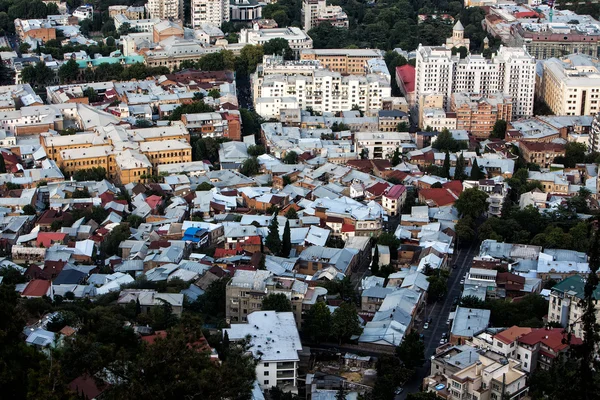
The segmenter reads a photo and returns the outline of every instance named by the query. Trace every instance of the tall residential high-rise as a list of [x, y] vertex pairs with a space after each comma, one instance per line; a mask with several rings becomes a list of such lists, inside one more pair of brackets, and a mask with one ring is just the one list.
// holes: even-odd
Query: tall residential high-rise
[[183, 0], [149, 0], [146, 7], [152, 19], [153, 18], [172, 20], [178, 20], [183, 21], [184, 13]]
[[229, 8], [229, 0], [191, 0], [191, 19], [193, 28], [199, 27], [204, 23], [208, 23], [220, 27], [223, 22], [229, 21], [230, 17]]
[[344, 28], [348, 28], [349, 24], [348, 16], [342, 9], [340, 6], [326, 5], [326, 0], [303, 0], [302, 3], [301, 18], [304, 30], [308, 31], [321, 23], [327, 22], [334, 26]]
[[440, 94], [444, 96], [444, 107], [449, 110], [449, 103], [452, 93], [461, 92], [485, 95], [500, 93], [512, 97], [513, 101], [513, 118], [532, 115], [535, 89], [535, 59], [527, 53], [525, 48], [506, 47], [501, 46], [496, 54], [488, 60], [481, 55], [470, 54], [462, 60], [459, 55], [452, 55], [451, 50], [444, 47], [420, 46], [417, 50], [416, 64], [415, 89], [417, 104], [421, 96], [431, 94]]

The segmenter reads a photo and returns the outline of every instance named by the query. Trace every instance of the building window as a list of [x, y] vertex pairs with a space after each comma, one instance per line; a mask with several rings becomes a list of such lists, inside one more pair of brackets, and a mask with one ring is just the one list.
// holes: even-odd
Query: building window
[[265, 371], [264, 374], [264, 376], [269, 376], [269, 371]]
[[269, 384], [269, 380], [264, 380], [263, 383], [264, 381], [264, 385], [268, 385]]

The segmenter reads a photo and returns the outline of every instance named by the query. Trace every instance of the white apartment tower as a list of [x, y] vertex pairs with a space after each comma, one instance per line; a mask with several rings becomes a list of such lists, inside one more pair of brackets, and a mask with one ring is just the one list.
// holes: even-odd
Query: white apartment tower
[[431, 94], [442, 94], [444, 98], [444, 106], [448, 110], [451, 94], [457, 92], [463, 92], [487, 95], [500, 92], [513, 98], [513, 118], [533, 115], [533, 108], [535, 85], [535, 59], [529, 55], [525, 48], [506, 47], [501, 46], [497, 53], [491, 59], [487, 59], [480, 55], [471, 54], [462, 60], [459, 55], [453, 56], [451, 50], [444, 47], [420, 46], [417, 50], [416, 65], [415, 88], [417, 103], [421, 96]]
[[303, 30], [307, 31], [313, 28], [316, 24], [317, 15], [320, 8], [325, 8], [326, 4], [326, 0], [303, 0], [302, 5], [301, 16], [302, 14]]
[[183, 0], [149, 0], [146, 6], [148, 12], [152, 18], [164, 19], [171, 20], [178, 20], [183, 21], [184, 15]]
[[391, 90], [389, 74], [371, 73], [359, 76], [355, 75], [342, 76], [342, 74], [322, 67], [319, 61], [292, 61], [284, 62], [281, 57], [264, 55], [263, 64], [259, 64], [257, 71], [252, 77], [252, 92], [256, 111], [265, 118], [279, 118], [281, 108], [292, 108], [311, 109], [318, 112], [334, 112], [351, 110], [355, 105], [365, 112], [370, 113], [381, 110], [383, 99], [391, 97]]
[[223, 22], [229, 21], [229, 0], [191, 0], [191, 15], [192, 25], [194, 29], [198, 28], [204, 23], [208, 23], [218, 27], [220, 27]]

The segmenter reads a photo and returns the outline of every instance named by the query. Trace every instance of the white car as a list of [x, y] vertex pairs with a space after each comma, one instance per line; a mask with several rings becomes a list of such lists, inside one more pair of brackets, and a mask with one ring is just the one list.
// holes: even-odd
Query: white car
[[440, 345], [442, 345], [446, 343], [447, 343], [447, 339], [443, 338], [440, 340]]
[[462, 280], [461, 278], [460, 285], [464, 285], [465, 282], [463, 278]]
[[429, 325], [429, 324], [430, 323], [426, 322], [423, 327], [423, 329], [428, 329]]

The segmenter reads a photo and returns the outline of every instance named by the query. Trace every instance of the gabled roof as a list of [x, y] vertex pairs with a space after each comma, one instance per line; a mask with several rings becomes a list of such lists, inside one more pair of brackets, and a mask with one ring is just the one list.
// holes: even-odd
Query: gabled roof
[[28, 283], [25, 289], [21, 295], [24, 297], [41, 297], [47, 294], [49, 289], [51, 285], [50, 281], [44, 280], [34, 279]]
[[505, 330], [495, 335], [494, 334], [494, 338], [500, 341], [505, 344], [510, 344], [522, 336], [526, 335], [532, 332], [532, 328], [524, 327], [513, 326]]
[[[552, 328], [550, 329], [544, 328], [534, 330], [528, 334], [521, 336], [518, 340], [518, 342], [532, 346], [540, 342], [555, 351], [560, 351], [568, 347], [567, 343], [563, 343], [563, 339], [566, 337], [563, 328]], [[571, 339], [571, 345], [578, 345], [582, 343], [581, 339], [574, 336]]]
[[48, 248], [52, 246], [53, 242], [63, 242], [67, 235], [66, 233], [54, 232], [39, 232], [37, 236], [36, 243], [38, 247], [42, 246]]

